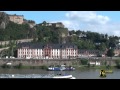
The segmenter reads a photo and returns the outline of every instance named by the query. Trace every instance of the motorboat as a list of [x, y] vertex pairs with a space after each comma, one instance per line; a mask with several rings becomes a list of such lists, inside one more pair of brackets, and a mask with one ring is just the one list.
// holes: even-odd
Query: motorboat
[[57, 75], [52, 78], [54, 79], [77, 79], [71, 75]]
[[58, 67], [48, 67], [48, 69], [46, 70], [51, 71], [64, 71], [66, 68], [62, 66]]
[[75, 70], [75, 68], [71, 66], [67, 67], [66, 66], [65, 71], [71, 71]]

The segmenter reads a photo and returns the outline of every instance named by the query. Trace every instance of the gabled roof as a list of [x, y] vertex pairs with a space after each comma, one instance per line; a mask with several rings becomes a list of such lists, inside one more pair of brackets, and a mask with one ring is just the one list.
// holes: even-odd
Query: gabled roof
[[84, 52], [88, 53], [86, 52], [90, 53], [94, 53], [92, 52], [97, 53], [105, 53], [99, 50], [91, 50], [83, 49], [79, 49], [78, 52], [81, 53], [86, 53]]
[[65, 44], [48, 44], [38, 43], [24, 42], [23, 43], [19, 43], [18, 46], [18, 48], [27, 47], [32, 48], [30, 49], [35, 49], [39, 48], [42, 49], [46, 47], [46, 46], [56, 49], [62, 48], [61, 49], [69, 48], [73, 48], [77, 49], [77, 46], [74, 44], [69, 44], [71, 43]]

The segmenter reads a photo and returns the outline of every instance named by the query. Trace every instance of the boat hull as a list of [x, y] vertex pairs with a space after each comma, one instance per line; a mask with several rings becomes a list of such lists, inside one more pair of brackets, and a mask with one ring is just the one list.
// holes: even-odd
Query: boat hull
[[71, 75], [60, 76], [58, 75], [59, 76], [54, 76], [53, 79], [77, 79]]
[[74, 68], [56, 68], [52, 67], [54, 68], [49, 68], [46, 70], [51, 71], [74, 71], [76, 69]]

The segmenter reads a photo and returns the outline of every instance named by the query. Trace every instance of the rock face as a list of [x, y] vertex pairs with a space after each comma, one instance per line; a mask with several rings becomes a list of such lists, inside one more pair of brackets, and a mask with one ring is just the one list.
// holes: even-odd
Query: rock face
[[36, 25], [35, 21], [31, 20], [28, 20], [24, 19], [24, 24], [27, 24], [31, 27], [29, 28], [34, 28], [35, 24]]
[[7, 14], [4, 12], [0, 12], [0, 29], [5, 29], [7, 24], [9, 23], [9, 18], [8, 14]]

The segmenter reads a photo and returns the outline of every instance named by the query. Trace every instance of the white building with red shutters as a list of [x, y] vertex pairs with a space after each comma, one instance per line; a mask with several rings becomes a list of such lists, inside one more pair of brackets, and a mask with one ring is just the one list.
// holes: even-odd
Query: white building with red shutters
[[72, 44], [49, 44], [33, 43], [28, 42], [24, 43], [20, 43], [18, 44], [17, 57], [20, 58], [24, 58], [28, 59], [32, 58], [39, 59], [74, 59], [78, 57], [78, 49], [76, 45]]

